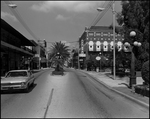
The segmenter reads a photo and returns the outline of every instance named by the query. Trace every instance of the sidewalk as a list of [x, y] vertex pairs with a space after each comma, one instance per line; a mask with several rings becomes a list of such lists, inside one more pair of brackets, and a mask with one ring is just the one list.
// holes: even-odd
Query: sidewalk
[[[113, 80], [113, 76], [111, 75], [107, 75], [111, 73], [107, 72], [97, 72], [91, 71], [79, 70], [81, 71], [88, 74], [92, 76], [102, 83], [103, 84], [104, 84], [109, 87], [115, 90], [116, 90], [122, 94], [124, 94], [141, 102], [145, 103], [149, 105], [149, 97], [147, 97], [134, 93], [134, 90], [133, 89], [129, 89], [128, 87], [129, 81], [129, 77], [126, 77], [122, 78], [116, 77], [116, 80]], [[137, 77], [137, 81], [136, 79], [137, 83], [136, 82], [137, 86], [139, 84], [143, 84], [143, 79], [141, 77]]]

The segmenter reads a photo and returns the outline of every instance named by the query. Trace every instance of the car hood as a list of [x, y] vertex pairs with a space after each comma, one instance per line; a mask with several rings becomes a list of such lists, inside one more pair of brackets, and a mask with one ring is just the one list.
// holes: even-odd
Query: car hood
[[28, 78], [29, 77], [7, 77], [9, 78], [5, 78], [1, 79], [1, 83], [11, 83], [9, 82], [13, 83], [26, 82]]

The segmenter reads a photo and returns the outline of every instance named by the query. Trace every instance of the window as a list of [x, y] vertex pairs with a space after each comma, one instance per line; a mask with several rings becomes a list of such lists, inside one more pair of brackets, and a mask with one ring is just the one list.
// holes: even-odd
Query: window
[[97, 31], [96, 36], [100, 36], [101, 35], [99, 31], [98, 33]]
[[100, 41], [97, 41], [96, 44], [96, 51], [100, 51], [101, 50], [100, 47], [101, 44]]
[[122, 48], [122, 42], [119, 41], [117, 44], [118, 51], [120, 51]]
[[113, 48], [113, 41], [111, 41], [110, 46], [111, 51]]
[[108, 37], [110, 37], [110, 32], [108, 32]]
[[89, 51], [93, 51], [93, 43], [94, 45], [93, 41], [90, 41], [89, 44]]
[[16, 77], [23, 76], [27, 76], [27, 72], [26, 71], [23, 71], [19, 72], [9, 72], [6, 77]]
[[107, 33], [102, 34], [105, 36], [107, 36]]
[[89, 32], [88, 35], [90, 36], [94, 36], [94, 33], [93, 32]]
[[104, 51], [108, 51], [108, 42], [106, 41], [104, 41], [103, 45], [103, 49]]

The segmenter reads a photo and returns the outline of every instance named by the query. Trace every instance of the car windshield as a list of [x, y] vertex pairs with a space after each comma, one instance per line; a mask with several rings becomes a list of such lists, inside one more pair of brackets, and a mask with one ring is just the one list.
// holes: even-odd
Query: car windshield
[[21, 71], [19, 72], [10, 72], [5, 76], [8, 77], [16, 77], [23, 76], [27, 76], [27, 72], [25, 71]]

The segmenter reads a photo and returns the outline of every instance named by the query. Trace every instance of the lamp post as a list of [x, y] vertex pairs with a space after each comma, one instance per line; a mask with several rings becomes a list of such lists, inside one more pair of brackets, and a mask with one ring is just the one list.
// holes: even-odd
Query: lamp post
[[[100, 58], [99, 62], [100, 60], [99, 65], [100, 65], [99, 68], [100, 68], [99, 71], [100, 73], [101, 69], [101, 60], [102, 58], [100, 56]], [[98, 54], [101, 56], [101, 52]]]
[[[101, 63], [100, 59], [101, 60], [100, 54], [101, 56], [101, 51], [96, 58], [97, 61], [99, 61], [99, 73], [100, 71], [101, 67], [100, 69]], [[97, 70], [97, 72], [98, 72], [98, 71]]]
[[78, 69], [80, 69], [80, 65], [79, 56], [79, 52], [80, 48], [78, 48]]
[[[133, 51], [133, 47], [140, 47], [141, 45], [141, 43], [133, 40], [133, 43], [131, 44], [127, 42], [124, 43], [125, 46], [128, 46], [131, 52], [131, 64], [130, 75], [129, 88], [131, 88], [133, 87], [131, 86], [136, 84], [136, 79], [135, 66], [135, 57]], [[130, 33], [130, 37], [133, 38], [136, 36], [136, 32], [135, 31], [131, 31]]]
[[15, 4], [8, 4], [8, 6], [12, 8], [16, 8], [18, 6]]
[[[115, 81], [116, 77], [116, 69], [115, 64], [116, 66], [115, 58], [116, 60], [115, 55], [115, 13], [116, 15], [115, 6], [115, 0], [113, 0], [112, 12], [113, 14], [113, 78]], [[104, 10], [106, 8], [98, 8], [97, 10], [100, 12]]]

